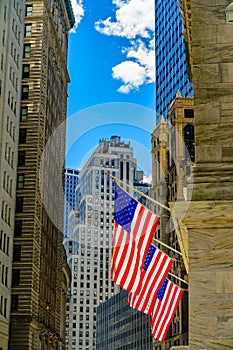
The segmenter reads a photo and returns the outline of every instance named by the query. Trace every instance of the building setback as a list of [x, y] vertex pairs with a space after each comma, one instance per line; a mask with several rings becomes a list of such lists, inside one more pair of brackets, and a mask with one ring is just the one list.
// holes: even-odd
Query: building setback
[[193, 96], [193, 91], [192, 84], [189, 82], [186, 63], [186, 52], [183, 35], [182, 36], [183, 29], [182, 18], [178, 1], [170, 0], [166, 1], [160, 0], [155, 0], [155, 45], [156, 67], [156, 103], [157, 123], [161, 120], [162, 116], [167, 119], [169, 108], [177, 93], [179, 90], [183, 97], [189, 97]]
[[[119, 291], [119, 287], [112, 282], [110, 277], [112, 232], [112, 226], [114, 219], [115, 181], [105, 175], [106, 171], [117, 178], [127, 183], [133, 184], [135, 175], [135, 160], [133, 154], [133, 150], [128, 143], [123, 142], [119, 136], [113, 136], [107, 140], [101, 140], [97, 148], [81, 170], [79, 176], [79, 182], [77, 190], [77, 205], [75, 214], [76, 226], [69, 234], [65, 243], [67, 250], [69, 262], [72, 272], [72, 281], [70, 293], [70, 297], [67, 304], [66, 323], [66, 350], [89, 348], [94, 349], [96, 345], [96, 307], [101, 303], [107, 300]], [[72, 250], [72, 255], [68, 253]]]
[[23, 47], [24, 15], [25, 1], [17, 1], [2, 0], [0, 3], [0, 102], [0, 198], [0, 208], [1, 212], [0, 221], [0, 299], [0, 349], [4, 350], [8, 349], [10, 310], [10, 293], [11, 281], [12, 259], [12, 253], [14, 229], [14, 213], [15, 209], [17, 154], [19, 123], [21, 79]]
[[103, 350], [107, 349], [116, 350], [131, 350], [129, 349], [138, 350], [152, 350], [153, 344], [150, 328], [150, 321], [149, 316], [132, 308], [131, 309], [127, 303], [128, 299], [128, 291], [123, 290], [97, 307], [97, 329], [96, 350]]
[[69, 80], [67, 69], [68, 30], [75, 24], [70, 0], [32, 0], [26, 2], [24, 29], [24, 38], [21, 93], [21, 110], [19, 114], [20, 120], [17, 177], [17, 191], [15, 211], [15, 225], [13, 253], [12, 287], [9, 349], [21, 350], [30, 349], [62, 349], [64, 345], [65, 307], [65, 296], [70, 280], [70, 275], [62, 243], [63, 211], [64, 195], [62, 189], [62, 176], [61, 171], [64, 161], [65, 131], [62, 127], [59, 135], [55, 137], [49, 147], [44, 147], [58, 127], [65, 123], [66, 113], [67, 87]]
[[69, 213], [75, 209], [75, 191], [76, 187], [78, 184], [78, 179], [79, 171], [76, 169], [66, 168], [65, 171], [65, 177], [64, 194], [65, 198], [64, 213], [64, 221], [63, 238], [67, 237], [68, 231], [68, 225]]

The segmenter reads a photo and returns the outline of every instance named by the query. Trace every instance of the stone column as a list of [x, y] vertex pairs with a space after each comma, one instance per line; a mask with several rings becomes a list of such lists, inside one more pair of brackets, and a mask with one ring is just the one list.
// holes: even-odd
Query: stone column
[[196, 163], [193, 169], [193, 187], [190, 204], [180, 202], [173, 205], [173, 216], [179, 221], [178, 232], [186, 251], [189, 274], [189, 350], [203, 349], [210, 350], [222, 350], [233, 349], [233, 23], [226, 23], [225, 9], [231, 1], [217, 0], [192, 0], [192, 45], [195, 123]]

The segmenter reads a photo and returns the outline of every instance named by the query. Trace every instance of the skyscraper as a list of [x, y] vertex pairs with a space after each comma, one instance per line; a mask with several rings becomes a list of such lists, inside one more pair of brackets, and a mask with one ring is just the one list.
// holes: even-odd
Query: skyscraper
[[[21, 96], [21, 110], [19, 114], [20, 121], [17, 178], [17, 188], [13, 253], [11, 312], [10, 328], [11, 332], [9, 349], [23, 350], [28, 349], [49, 349], [60, 348], [64, 345], [65, 327], [64, 317], [65, 311], [65, 294], [70, 282], [70, 277], [62, 243], [63, 217], [63, 176], [62, 172], [64, 160], [65, 136], [64, 128], [66, 115], [67, 85], [69, 81], [67, 66], [68, 31], [74, 25], [74, 18], [71, 6], [70, 0], [32, 0], [26, 2], [24, 30], [23, 65]], [[54, 140], [48, 146], [48, 140]], [[60, 134], [55, 134], [58, 128]], [[15, 5], [20, 2], [14, 1]]]
[[153, 340], [150, 328], [150, 320], [149, 316], [132, 308], [128, 304], [128, 292], [122, 289], [119, 293], [97, 307], [97, 329], [96, 350], [103, 350], [107, 349], [118, 350], [126, 350], [130, 349], [139, 350], [152, 350], [153, 346]]
[[133, 150], [128, 143], [123, 142], [119, 136], [113, 136], [109, 139], [105, 140], [101, 140], [97, 148], [81, 170], [79, 176], [79, 182], [77, 190], [77, 202], [76, 213], [78, 216], [78, 222], [73, 232], [68, 233], [73, 236], [71, 240], [68, 236], [69, 244], [65, 246], [72, 250], [72, 256], [69, 260], [72, 271], [72, 281], [70, 295], [70, 299], [67, 304], [66, 323], [66, 350], [90, 348], [88, 349], [95, 349], [96, 341], [96, 307], [119, 291], [119, 287], [112, 282], [110, 278], [112, 227], [114, 219], [115, 181], [105, 175], [106, 170], [111, 175], [127, 183], [133, 184], [136, 164], [133, 154]]
[[10, 293], [11, 281], [12, 259], [12, 253], [14, 229], [14, 213], [15, 209], [17, 154], [19, 124], [20, 100], [20, 95], [23, 47], [24, 15], [25, 1], [21, 0], [20, 1], [2, 0], [0, 3], [0, 97], [0, 198], [0, 208], [1, 212], [0, 221], [0, 287], [0, 348], [4, 350], [8, 349], [8, 342], [10, 311]]
[[186, 52], [183, 35], [182, 36], [183, 29], [182, 18], [178, 1], [170, 0], [166, 1], [160, 0], [155, 0], [155, 44], [156, 66], [156, 103], [157, 123], [160, 121], [162, 116], [167, 119], [169, 108], [179, 90], [182, 97], [189, 97], [193, 96], [193, 91], [192, 84], [189, 82], [186, 63]]
[[64, 223], [63, 238], [67, 237], [68, 233], [68, 220], [70, 211], [74, 210], [75, 208], [75, 191], [76, 187], [78, 184], [78, 179], [79, 171], [75, 169], [67, 168], [65, 170], [65, 176], [64, 195], [65, 199], [64, 214]]

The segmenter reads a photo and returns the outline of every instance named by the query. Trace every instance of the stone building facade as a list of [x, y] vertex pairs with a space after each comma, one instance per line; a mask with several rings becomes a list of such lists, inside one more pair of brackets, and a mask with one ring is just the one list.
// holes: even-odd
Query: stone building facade
[[191, 0], [192, 64], [192, 76], [195, 94], [194, 104], [195, 118], [195, 164], [192, 168], [192, 193], [190, 203], [181, 202], [171, 205], [173, 215], [178, 221], [177, 232], [183, 253], [186, 257], [186, 262], [189, 273], [189, 350], [201, 349], [222, 350], [233, 348], [232, 330], [233, 320], [233, 272], [232, 268], [233, 234], [233, 184], [232, 180], [233, 168], [233, 140], [232, 135], [233, 113], [233, 77], [232, 32], [233, 6], [230, 1], [221, 1], [215, 2], [202, 0], [197, 2]]
[[[168, 206], [170, 202], [177, 203], [175, 202], [187, 200], [187, 187], [191, 172], [191, 167], [194, 163], [195, 158], [194, 139], [194, 121], [193, 98], [184, 98], [178, 93], [170, 108], [168, 115], [168, 123], [163, 117], [160, 123], [154, 130], [152, 134], [152, 197], [159, 202]], [[159, 350], [168, 349], [172, 346], [184, 345], [188, 344], [188, 294], [185, 292], [167, 336], [165, 344], [154, 343], [154, 349]], [[154, 211], [160, 213], [160, 222], [156, 233], [155, 238], [167, 244], [171, 247], [179, 251], [180, 247], [175, 229], [173, 220], [169, 212], [156, 205]], [[175, 259], [171, 272], [174, 275], [183, 279], [187, 274], [184, 262], [181, 256], [177, 254], [157, 243], [158, 247]], [[174, 283], [179, 284], [176, 279], [171, 278]], [[182, 284], [182, 288], [187, 288], [186, 284]]]
[[[62, 243], [63, 213], [64, 196], [63, 191], [63, 175], [61, 171], [64, 162], [65, 130], [64, 126], [66, 115], [67, 85], [69, 81], [69, 76], [67, 70], [67, 58], [68, 32], [75, 22], [70, 1], [66, 0], [59, 1], [55, 0], [26, 1], [24, 29], [21, 99], [19, 134], [16, 201], [15, 210], [15, 223], [13, 253], [12, 287], [9, 349], [63, 349], [65, 341], [64, 327], [65, 323], [63, 317], [65, 308], [66, 294], [70, 280], [70, 276]], [[59, 126], [59, 134], [55, 133]], [[47, 144], [51, 138], [53, 142]]]
[[10, 299], [12, 260], [12, 253], [14, 230], [14, 214], [15, 210], [17, 155], [19, 124], [20, 103], [21, 91], [21, 81], [23, 46], [24, 18], [25, 1], [21, 0], [16, 1], [6, 0], [0, 1], [0, 106], [0, 202], [0, 269], [0, 349], [4, 350], [8, 349], [10, 310], [11, 303]]

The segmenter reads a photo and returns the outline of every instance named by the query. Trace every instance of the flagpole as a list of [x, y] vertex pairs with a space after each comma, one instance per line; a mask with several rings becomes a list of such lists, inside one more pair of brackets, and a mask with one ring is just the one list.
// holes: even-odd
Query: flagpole
[[[105, 172], [105, 175], [113, 179], [116, 183], [120, 183], [124, 186], [125, 185], [141, 195], [142, 195], [149, 200], [162, 207], [168, 211], [171, 212], [170, 208], [160, 203], [152, 198], [148, 196], [136, 189], [132, 186], [128, 184], [126, 184], [122, 181], [111, 175], [107, 172]], [[182, 256], [182, 253], [169, 246], [162, 242], [154, 238], [153, 239], [153, 240], [162, 245]], [[169, 273], [170, 276], [188, 285], [188, 282], [187, 282], [179, 277]]]
[[171, 209], [164, 205], [152, 198], [148, 196], [140, 191], [136, 189], [132, 186], [128, 184], [127, 184], [122, 181], [111, 175], [107, 172], [105, 172], [105, 175], [115, 180], [116, 183], [120, 183], [124, 186], [125, 185], [127, 186], [136, 192], [149, 200], [154, 203], [160, 206], [170, 212], [171, 212]]
[[[111, 175], [107, 172], [106, 171], [105, 175], [115, 180], [116, 184], [118, 182], [129, 187], [130, 188], [141, 195], [142, 195], [147, 198], [151, 201], [159, 205], [164, 208], [170, 212], [171, 212], [170, 208], [169, 208], [162, 204], [158, 202], [152, 198], [146, 195], [133, 187], [133, 186], [126, 184], [122, 181]], [[178, 254], [182, 256], [182, 253], [171, 247], [167, 245], [161, 241], [154, 238], [152, 239], [156, 241], [156, 242], [164, 246]]]
[[167, 274], [174, 278], [188, 285], [188, 282], [183, 279], [179, 277], [174, 275], [175, 274], [169, 273]]
[[153, 239], [154, 241], [164, 246], [170, 250], [171, 250], [178, 254], [182, 256], [182, 253], [173, 248], [162, 242], [161, 241], [154, 238]]

